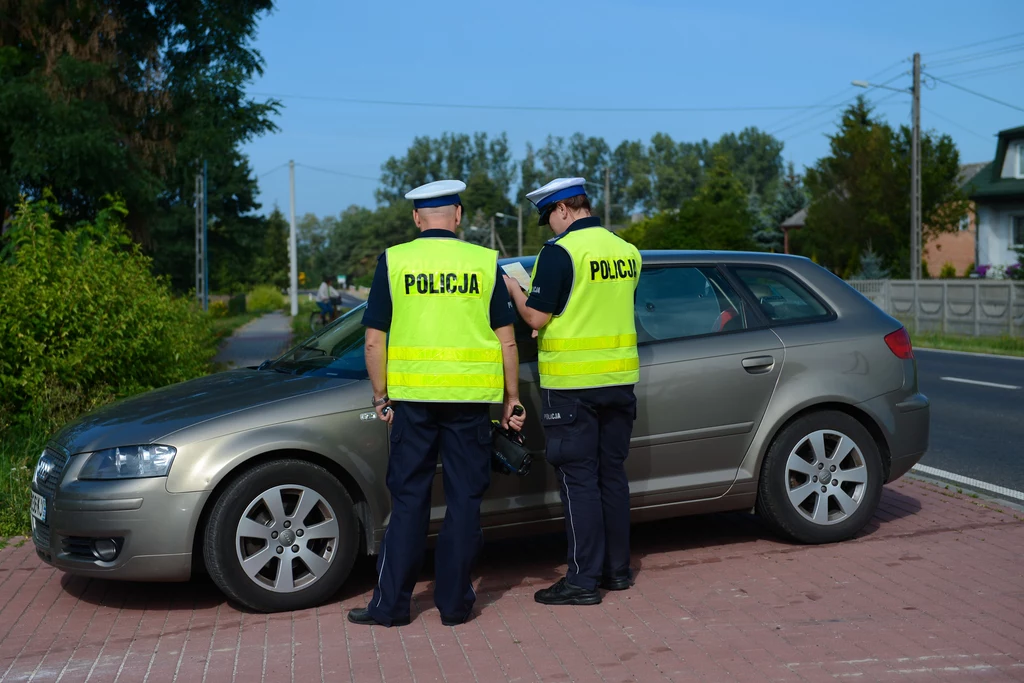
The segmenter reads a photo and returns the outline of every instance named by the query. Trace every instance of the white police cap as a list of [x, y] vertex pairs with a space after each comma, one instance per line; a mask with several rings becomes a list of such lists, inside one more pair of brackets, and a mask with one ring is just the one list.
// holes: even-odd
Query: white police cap
[[461, 199], [458, 193], [466, 189], [466, 184], [458, 180], [439, 180], [419, 186], [406, 194], [404, 198], [413, 200], [415, 209], [437, 207], [457, 204], [461, 205]]
[[540, 225], [546, 225], [551, 211], [557, 202], [576, 196], [586, 194], [584, 187], [585, 179], [581, 177], [558, 178], [525, 195], [536, 207], [540, 214]]

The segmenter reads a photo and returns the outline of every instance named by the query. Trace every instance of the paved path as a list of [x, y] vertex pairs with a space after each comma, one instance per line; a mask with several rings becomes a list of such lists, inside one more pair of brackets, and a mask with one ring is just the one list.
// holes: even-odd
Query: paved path
[[1024, 360], [947, 353], [915, 348], [918, 363], [920, 387], [931, 401], [931, 428], [929, 449], [921, 464], [977, 479], [999, 486], [1024, 491]]
[[290, 346], [292, 338], [291, 317], [276, 311], [253, 320], [239, 328], [225, 341], [214, 361], [225, 365], [229, 368], [237, 368], [257, 366], [265, 360], [276, 358]]
[[430, 575], [425, 574], [414, 590], [414, 623], [398, 629], [357, 627], [345, 622], [346, 610], [366, 604], [376, 580], [372, 560], [362, 560], [336, 599], [319, 609], [273, 615], [242, 612], [228, 604], [207, 580], [171, 585], [121, 584], [66, 576], [38, 561], [30, 542], [0, 550], [0, 679], [7, 681], [379, 681], [847, 681], [1024, 681], [1024, 514], [906, 478], [886, 488], [878, 515], [857, 539], [831, 546], [796, 546], [778, 541], [747, 515], [734, 513], [664, 521], [634, 527], [633, 564], [640, 570], [633, 590], [607, 594], [601, 606], [551, 608], [535, 604], [531, 594], [564, 572], [565, 540], [555, 535], [489, 543], [479, 567], [477, 618], [457, 628], [443, 627], [432, 604]]

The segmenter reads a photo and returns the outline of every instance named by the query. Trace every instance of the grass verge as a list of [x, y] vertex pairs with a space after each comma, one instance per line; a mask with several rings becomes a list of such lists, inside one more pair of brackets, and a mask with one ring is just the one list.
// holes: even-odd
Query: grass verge
[[931, 332], [919, 332], [910, 336], [915, 347], [945, 350], [1024, 357], [1024, 338], [1004, 336], [998, 337], [980, 337], [953, 335]]
[[214, 336], [217, 340], [221, 340], [231, 335], [236, 329], [249, 322], [261, 316], [263, 313], [251, 312], [247, 312], [239, 315], [221, 318], [214, 318], [210, 321]]
[[[294, 334], [293, 341], [297, 343], [306, 339], [313, 334], [310, 324], [310, 317], [312, 313], [320, 311], [315, 301], [311, 301], [307, 299], [304, 299], [299, 301], [299, 307], [298, 314], [291, 319], [292, 329]], [[350, 309], [340, 306], [337, 308], [339, 317]]]
[[0, 438], [0, 545], [7, 538], [14, 536], [26, 536], [30, 535], [29, 504], [29, 486], [36, 462], [49, 435], [43, 428], [34, 429], [10, 430]]

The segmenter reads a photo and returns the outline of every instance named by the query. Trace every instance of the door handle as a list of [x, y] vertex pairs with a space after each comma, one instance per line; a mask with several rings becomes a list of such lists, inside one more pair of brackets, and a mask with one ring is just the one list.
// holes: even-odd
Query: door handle
[[769, 355], [767, 356], [761, 356], [746, 358], [742, 360], [742, 367], [750, 373], [762, 373], [770, 371], [774, 365], [774, 357]]

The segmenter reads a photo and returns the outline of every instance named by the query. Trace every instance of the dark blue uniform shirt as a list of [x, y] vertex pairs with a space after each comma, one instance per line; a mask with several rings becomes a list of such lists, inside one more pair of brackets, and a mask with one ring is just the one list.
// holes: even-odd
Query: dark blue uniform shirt
[[532, 285], [532, 290], [527, 301], [527, 306], [542, 312], [561, 316], [567, 304], [574, 284], [574, 270], [572, 260], [568, 252], [556, 243], [561, 236], [577, 230], [601, 226], [602, 222], [599, 217], [587, 217], [575, 220], [564, 233], [546, 243], [539, 254]]
[[[367, 303], [362, 320], [364, 326], [386, 332], [390, 329], [393, 309], [385, 254], [381, 254], [378, 260]], [[496, 280], [490, 303], [490, 323], [493, 330], [515, 323], [516, 317], [514, 309], [502, 276], [500, 265], [496, 271]], [[440, 229], [424, 230], [417, 238], [453, 238], [453, 232]]]

